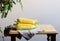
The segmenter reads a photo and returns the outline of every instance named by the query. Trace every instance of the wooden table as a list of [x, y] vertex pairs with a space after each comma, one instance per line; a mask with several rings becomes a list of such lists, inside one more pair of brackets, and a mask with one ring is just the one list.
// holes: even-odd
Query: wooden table
[[[47, 25], [43, 24], [38, 26], [41, 27], [39, 28], [43, 30], [37, 33], [38, 34], [42, 35], [40, 34], [46, 34], [47, 36], [47, 41], [56, 41], [56, 34], [58, 34], [58, 33], [52, 25], [48, 24], [49, 25], [45, 24]], [[9, 33], [10, 34], [6, 36], [11, 36], [11, 41], [16, 41], [16, 37], [20, 35], [19, 34], [18, 32], [14, 30], [10, 30]]]

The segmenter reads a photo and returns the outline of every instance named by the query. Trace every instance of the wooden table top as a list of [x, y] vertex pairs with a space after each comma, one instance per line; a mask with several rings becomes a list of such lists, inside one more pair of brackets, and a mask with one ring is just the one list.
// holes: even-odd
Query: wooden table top
[[[53, 26], [50, 24], [40, 24], [39, 26], [41, 30], [42, 28], [42, 31], [40, 31], [36, 34], [57, 34], [58, 33], [54, 27], [55, 26]], [[10, 30], [9, 34], [20, 34], [15, 30]]]

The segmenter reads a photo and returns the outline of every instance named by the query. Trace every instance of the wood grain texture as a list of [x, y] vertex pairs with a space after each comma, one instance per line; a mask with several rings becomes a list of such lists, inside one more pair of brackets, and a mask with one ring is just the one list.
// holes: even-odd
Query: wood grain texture
[[[39, 26], [41, 30], [42, 28], [42, 31], [40, 31], [36, 34], [57, 34], [58, 33], [54, 27], [50, 24], [40, 24]], [[10, 30], [9, 34], [20, 34], [18, 32], [14, 30]]]

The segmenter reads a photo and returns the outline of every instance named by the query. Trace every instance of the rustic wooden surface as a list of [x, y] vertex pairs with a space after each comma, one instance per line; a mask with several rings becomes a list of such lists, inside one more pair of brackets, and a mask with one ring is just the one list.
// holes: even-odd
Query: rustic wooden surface
[[[50, 24], [46, 25], [48, 24], [40, 24], [39, 26], [42, 31], [39, 31], [38, 34], [57, 34], [58, 33], [54, 27]], [[9, 34], [20, 34], [15, 30], [10, 30]]]

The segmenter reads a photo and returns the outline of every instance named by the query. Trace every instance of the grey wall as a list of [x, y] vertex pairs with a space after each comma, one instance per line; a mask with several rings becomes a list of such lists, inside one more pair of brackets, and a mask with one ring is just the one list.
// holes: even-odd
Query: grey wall
[[[40, 24], [52, 24], [59, 33], [60, 33], [60, 0], [22, 0], [24, 7], [22, 11], [21, 8], [20, 8], [18, 3], [15, 5], [14, 6], [12, 9], [12, 12], [9, 12], [8, 16], [6, 16], [8, 17], [4, 19], [0, 19], [0, 25], [2, 28], [3, 30], [5, 26], [10, 25], [14, 23], [14, 19], [15, 20], [20, 17], [28, 18], [37, 19], [38, 20]], [[42, 36], [44, 35], [36, 35], [30, 40], [28, 41], [42, 41], [46, 40], [47, 41], [46, 39], [46, 35]], [[5, 36], [5, 41], [10, 41], [10, 37], [8, 37], [6, 38]], [[57, 37], [57, 41], [59, 41], [60, 39], [60, 34], [58, 34]], [[17, 41], [25, 41], [25, 39], [23, 37], [21, 40], [17, 39]], [[2, 41], [1, 37], [0, 40], [1, 41]]]

